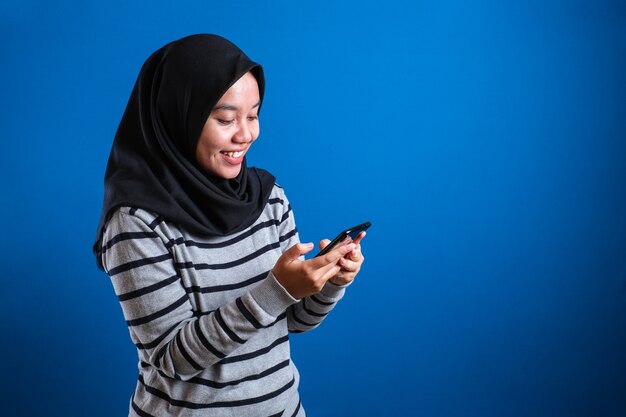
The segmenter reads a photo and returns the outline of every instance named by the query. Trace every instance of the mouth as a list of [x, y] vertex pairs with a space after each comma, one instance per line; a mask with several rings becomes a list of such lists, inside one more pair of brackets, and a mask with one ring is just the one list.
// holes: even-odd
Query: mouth
[[220, 153], [223, 157], [223, 159], [227, 164], [235, 166], [239, 166], [243, 161], [244, 156], [245, 154], [245, 150], [240, 150], [242, 151], [221, 151]]
[[245, 152], [246, 151], [233, 151], [235, 152], [222, 151], [221, 153], [231, 158], [237, 159], [243, 156]]

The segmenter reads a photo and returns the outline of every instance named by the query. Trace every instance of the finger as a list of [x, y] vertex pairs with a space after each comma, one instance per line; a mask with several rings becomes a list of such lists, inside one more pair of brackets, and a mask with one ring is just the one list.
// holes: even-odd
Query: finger
[[288, 259], [290, 263], [296, 260], [301, 256], [305, 254], [310, 252], [314, 247], [313, 243], [298, 243], [289, 248], [284, 254]]
[[338, 265], [331, 265], [331, 266], [328, 270], [324, 272], [320, 278], [324, 283], [335, 276], [340, 273], [341, 269], [342, 268]]
[[[331, 241], [327, 239], [322, 239], [318, 244], [320, 250], [324, 249]], [[348, 244], [352, 242], [352, 240], [350, 236], [348, 236], [343, 239], [343, 240], [336, 244], [337, 246], [344, 245]]]
[[339, 261], [338, 265], [340, 265], [342, 269], [343, 270], [347, 272], [356, 272], [359, 270], [360, 264], [361, 263], [353, 261], [345, 258], [343, 258]]
[[356, 245], [352, 243], [334, 248], [331, 251], [324, 255], [316, 257], [306, 261], [313, 269], [318, 269], [323, 268], [329, 265], [333, 265], [337, 263], [339, 259], [343, 258], [346, 254], [355, 249]]
[[344, 258], [340, 258], [336, 263], [331, 263], [321, 267], [316, 270], [317, 275], [321, 280], [325, 281], [331, 278], [341, 271], [342, 271], [342, 266], [341, 268], [340, 261]]
[[356, 262], [362, 262], [363, 260], [363, 256], [361, 251], [361, 247], [362, 246], [358, 245], [357, 246], [353, 252], [352, 250], [346, 258]]
[[353, 243], [358, 244], [356, 245], [360, 244], [360, 241], [366, 236], [366, 232], [365, 231], [361, 231], [358, 236], [355, 238]]
[[328, 239], [322, 239], [319, 243], [318, 245], [320, 250], [323, 250], [330, 242], [330, 240]]

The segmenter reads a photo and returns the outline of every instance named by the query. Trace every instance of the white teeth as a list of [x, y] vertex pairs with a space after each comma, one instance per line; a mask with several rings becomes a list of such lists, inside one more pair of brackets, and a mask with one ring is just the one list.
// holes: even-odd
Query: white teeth
[[244, 153], [243, 151], [240, 151], [236, 152], [222, 152], [227, 155], [233, 158], [237, 158], [241, 157]]

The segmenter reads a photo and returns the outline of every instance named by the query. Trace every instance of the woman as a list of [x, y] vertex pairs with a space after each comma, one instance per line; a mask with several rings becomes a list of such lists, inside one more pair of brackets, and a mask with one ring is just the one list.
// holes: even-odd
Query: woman
[[193, 35], [168, 44], [151, 55], [142, 68], [114, 140], [105, 177], [105, 199], [94, 251], [99, 264], [110, 276], [139, 356], [139, 379], [129, 409], [130, 416], [304, 416], [297, 390], [299, 375], [290, 358], [288, 332], [297, 333], [315, 328], [337, 303], [364, 263], [359, 242], [364, 234], [322, 256], [305, 261], [303, 255], [313, 250], [313, 244], [300, 244], [291, 208], [282, 188], [267, 171], [246, 167], [245, 154], [259, 134], [259, 114], [264, 92], [263, 70], [232, 43], [215, 35]]

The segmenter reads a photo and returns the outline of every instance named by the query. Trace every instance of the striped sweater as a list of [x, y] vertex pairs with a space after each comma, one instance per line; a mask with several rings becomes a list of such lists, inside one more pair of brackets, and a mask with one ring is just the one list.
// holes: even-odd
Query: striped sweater
[[275, 186], [261, 216], [247, 230], [225, 237], [208, 237], [190, 233], [156, 215], [142, 209], [123, 207], [116, 210], [107, 223], [103, 237], [102, 263], [111, 280], [121, 305], [129, 332], [139, 356], [139, 379], [130, 403], [129, 416], [304, 416], [297, 390], [300, 375], [291, 360], [288, 333], [304, 332], [317, 326], [343, 295], [345, 289], [328, 282], [319, 294], [296, 301], [270, 273], [278, 257], [287, 249], [299, 241], [293, 213], [281, 187]]

